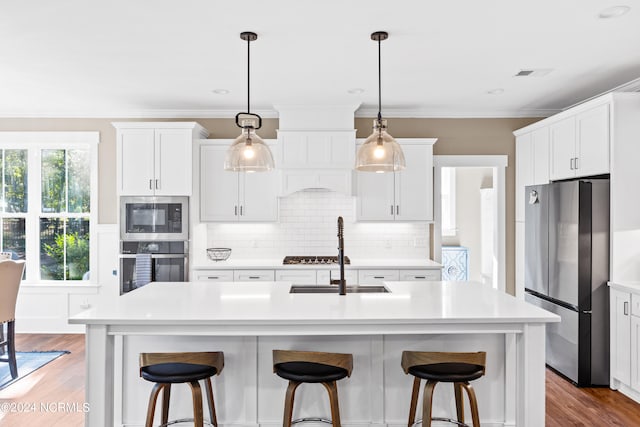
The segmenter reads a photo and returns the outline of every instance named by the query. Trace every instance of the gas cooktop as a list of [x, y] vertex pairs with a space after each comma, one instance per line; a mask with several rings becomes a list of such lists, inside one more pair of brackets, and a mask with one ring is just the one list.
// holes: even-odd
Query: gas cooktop
[[[337, 264], [338, 262], [337, 256], [285, 256], [283, 261], [283, 265], [302, 264]], [[349, 256], [344, 256], [344, 264], [350, 264]]]

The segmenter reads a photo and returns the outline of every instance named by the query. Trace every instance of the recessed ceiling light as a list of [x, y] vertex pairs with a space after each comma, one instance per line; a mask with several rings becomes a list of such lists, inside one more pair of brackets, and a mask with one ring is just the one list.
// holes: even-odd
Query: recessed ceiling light
[[211, 91], [215, 94], [221, 95], [225, 95], [230, 93], [230, 91], [226, 89], [215, 89]]
[[350, 94], [351, 94], [355, 95], [364, 93], [365, 91], [364, 89], [360, 88], [353, 88], [346, 91]]
[[605, 19], [616, 18], [621, 16], [629, 12], [631, 8], [625, 5], [618, 5], [620, 6], [615, 6], [607, 8], [601, 11], [597, 16], [601, 19]]
[[497, 88], [487, 91], [488, 94], [495, 95], [499, 95], [504, 93], [504, 89], [500, 88]]

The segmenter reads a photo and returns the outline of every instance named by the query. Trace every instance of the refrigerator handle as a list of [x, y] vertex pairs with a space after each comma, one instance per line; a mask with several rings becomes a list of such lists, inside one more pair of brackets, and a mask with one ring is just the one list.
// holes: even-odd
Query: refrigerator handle
[[629, 314], [628, 310], [629, 304], [628, 300], [627, 302], [626, 300], [624, 303], [624, 314], [625, 316]]

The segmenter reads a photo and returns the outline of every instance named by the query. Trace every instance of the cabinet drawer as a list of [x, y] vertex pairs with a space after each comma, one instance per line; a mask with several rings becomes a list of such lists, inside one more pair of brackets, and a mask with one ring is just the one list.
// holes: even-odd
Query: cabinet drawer
[[275, 277], [275, 270], [234, 270], [234, 281], [274, 281]]
[[207, 270], [205, 271], [195, 271], [194, 275], [197, 281], [228, 281], [230, 282], [234, 280], [234, 274], [233, 270]]
[[437, 281], [441, 280], [441, 274], [440, 270], [432, 269], [427, 269], [423, 270], [400, 270], [400, 280], [403, 281], [433, 280]]
[[384, 281], [399, 281], [399, 270], [359, 270], [358, 279], [358, 283], [363, 285], [380, 284]]
[[294, 284], [303, 284], [316, 285], [316, 270], [276, 270], [275, 275], [276, 281], [282, 281], [291, 282]]
[[[328, 270], [317, 270], [317, 284], [321, 285], [325, 285], [329, 284], [330, 279], [334, 280], [339, 279], [340, 275], [339, 269], [332, 269]], [[345, 270], [345, 279], [348, 286], [354, 285], [358, 284], [358, 270]]]
[[631, 294], [631, 314], [634, 316], [640, 317], [640, 294]]

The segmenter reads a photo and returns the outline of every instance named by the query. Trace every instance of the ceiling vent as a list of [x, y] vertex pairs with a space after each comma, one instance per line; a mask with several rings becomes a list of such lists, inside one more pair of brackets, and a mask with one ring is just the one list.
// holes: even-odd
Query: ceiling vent
[[520, 71], [513, 76], [517, 77], [541, 77], [545, 76], [550, 73], [553, 69], [525, 69]]

